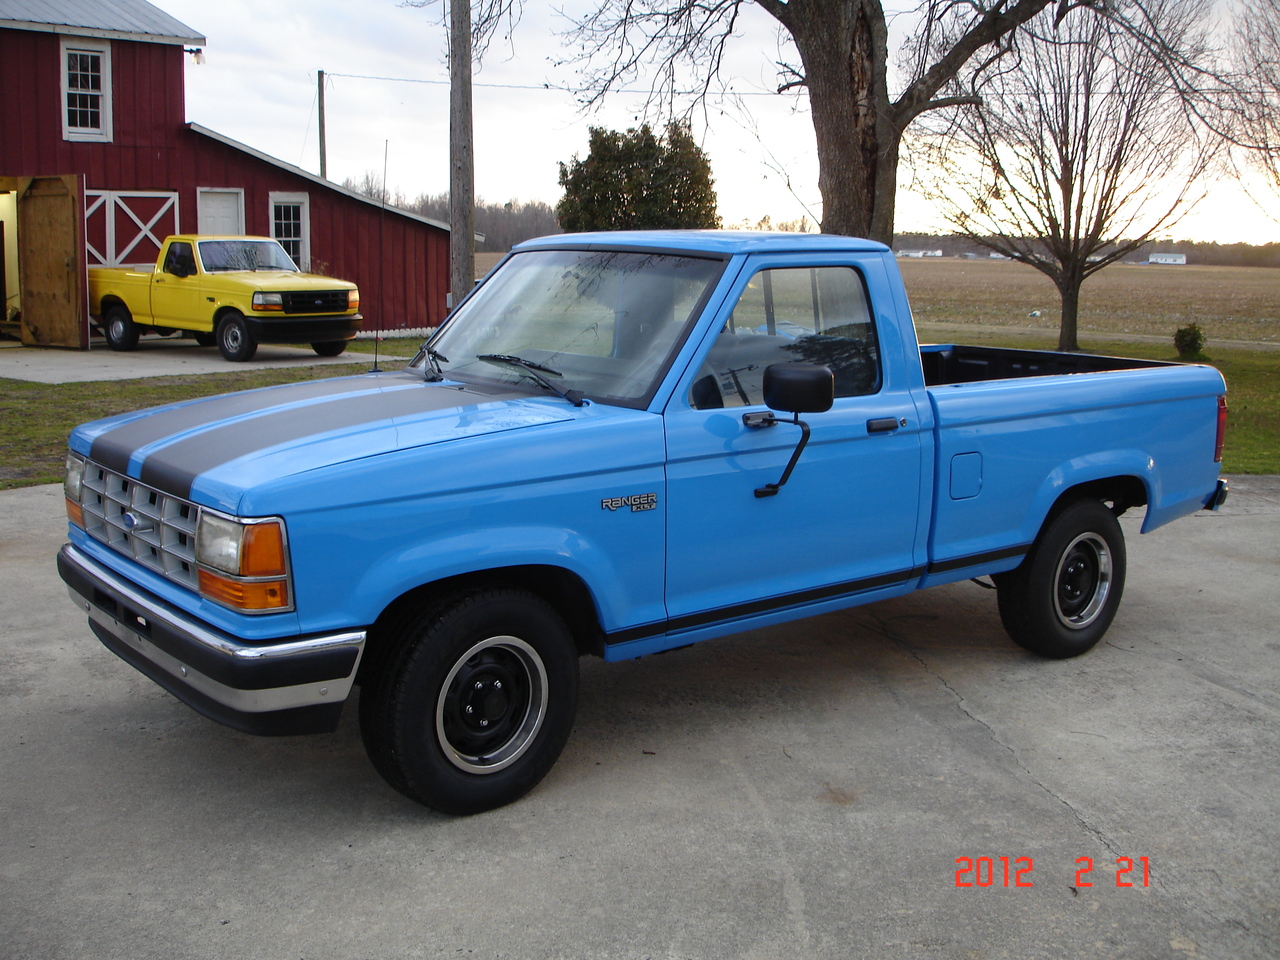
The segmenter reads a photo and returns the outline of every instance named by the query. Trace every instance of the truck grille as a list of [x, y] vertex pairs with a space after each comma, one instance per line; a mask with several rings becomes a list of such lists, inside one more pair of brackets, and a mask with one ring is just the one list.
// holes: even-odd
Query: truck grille
[[284, 313], [289, 314], [328, 313], [345, 313], [348, 307], [348, 290], [336, 290], [334, 291], [286, 292], [281, 294]]
[[86, 461], [81, 498], [86, 532], [109, 547], [177, 583], [192, 590], [197, 589], [197, 571], [195, 559], [195, 537], [200, 508], [193, 503], [164, 493], [91, 462]]

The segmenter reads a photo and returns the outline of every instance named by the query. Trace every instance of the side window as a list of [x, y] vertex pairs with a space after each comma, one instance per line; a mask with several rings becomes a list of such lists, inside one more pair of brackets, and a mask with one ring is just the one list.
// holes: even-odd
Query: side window
[[691, 389], [690, 402], [696, 410], [762, 404], [764, 369], [771, 364], [791, 362], [826, 364], [834, 373], [837, 398], [875, 393], [881, 384], [880, 365], [875, 329], [861, 276], [853, 267], [763, 269], [752, 278], [708, 354], [704, 367]]
[[182, 277], [194, 275], [196, 271], [192, 247], [191, 243], [175, 241], [171, 243], [166, 254], [163, 270], [167, 273]]

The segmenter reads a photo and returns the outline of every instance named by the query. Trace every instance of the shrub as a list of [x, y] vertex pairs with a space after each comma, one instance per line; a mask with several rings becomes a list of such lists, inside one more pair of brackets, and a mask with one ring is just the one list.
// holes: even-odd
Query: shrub
[[1180, 359], [1198, 359], [1203, 356], [1202, 352], [1206, 342], [1204, 334], [1198, 324], [1192, 323], [1177, 330], [1174, 335], [1173, 340]]

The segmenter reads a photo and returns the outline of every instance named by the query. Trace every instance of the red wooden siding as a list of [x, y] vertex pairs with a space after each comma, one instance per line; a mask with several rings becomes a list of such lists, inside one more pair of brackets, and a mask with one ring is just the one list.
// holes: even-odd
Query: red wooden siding
[[[249, 234], [270, 235], [270, 192], [306, 193], [309, 199], [310, 249], [313, 270], [358, 283], [366, 329], [402, 329], [437, 325], [444, 318], [448, 271], [448, 231], [355, 198], [185, 127], [183, 49], [174, 45], [116, 40], [111, 41], [113, 142], [69, 142], [62, 139], [61, 53], [58, 34], [0, 29], [0, 89], [3, 93], [4, 122], [0, 125], [0, 175], [23, 176], [83, 173], [87, 191], [171, 191], [179, 193], [179, 230], [197, 231], [197, 188], [235, 188], [244, 190], [245, 228]], [[90, 223], [90, 236], [100, 240], [101, 227]]]

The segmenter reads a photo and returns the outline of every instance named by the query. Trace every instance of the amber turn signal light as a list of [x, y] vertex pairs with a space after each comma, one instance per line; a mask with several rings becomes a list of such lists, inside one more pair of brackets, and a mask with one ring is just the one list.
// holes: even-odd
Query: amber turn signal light
[[199, 587], [202, 595], [236, 609], [249, 610], [264, 610], [288, 607], [289, 603], [287, 581], [283, 579], [264, 581], [236, 581], [203, 569], [199, 571]]

